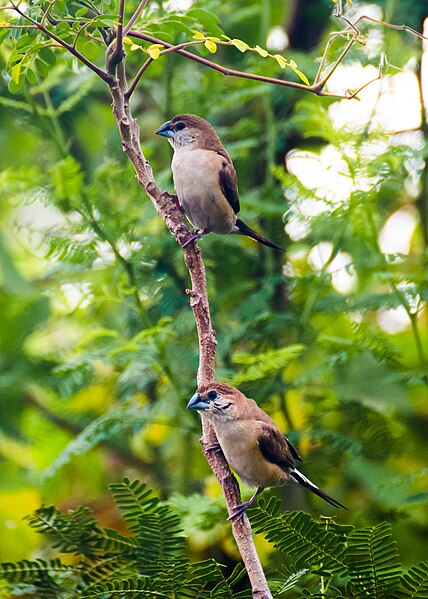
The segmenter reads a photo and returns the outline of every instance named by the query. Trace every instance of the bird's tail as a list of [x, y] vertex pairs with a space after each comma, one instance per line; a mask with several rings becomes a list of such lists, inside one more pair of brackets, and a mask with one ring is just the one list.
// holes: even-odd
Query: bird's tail
[[307, 478], [300, 472], [296, 468], [295, 470], [290, 471], [290, 475], [300, 484], [327, 502], [335, 507], [340, 507], [345, 509], [349, 511], [346, 507], [320, 489]]
[[236, 226], [238, 230], [236, 233], [240, 234], [245, 235], [266, 246], [271, 248], [280, 250], [285, 251], [284, 249], [270, 241], [265, 238], [257, 232], [252, 229], [247, 225], [239, 218], [236, 221]]

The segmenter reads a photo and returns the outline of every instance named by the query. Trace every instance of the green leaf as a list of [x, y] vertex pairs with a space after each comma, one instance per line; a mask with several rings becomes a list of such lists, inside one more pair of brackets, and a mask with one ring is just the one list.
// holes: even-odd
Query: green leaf
[[239, 353], [234, 355], [234, 363], [245, 365], [245, 368], [239, 371], [233, 378], [232, 384], [238, 385], [244, 382], [254, 381], [264, 378], [269, 372], [275, 372], [284, 368], [292, 361], [296, 359], [303, 353], [305, 346], [301, 344], [295, 344], [283, 348], [270, 350], [256, 354], [247, 354]]
[[17, 85], [18, 85], [21, 72], [22, 64], [23, 64], [22, 61], [18, 63], [12, 68], [11, 73], [12, 81]]
[[34, 62], [34, 66], [36, 71], [42, 78], [46, 78], [48, 76], [49, 72], [48, 68], [45, 62], [41, 60], [41, 59], [37, 57]]
[[275, 54], [273, 57], [276, 59], [278, 63], [281, 68], [285, 68], [286, 67], [288, 63], [286, 59], [282, 56], [278, 54]]
[[214, 42], [208, 39], [204, 42], [204, 46], [208, 49], [210, 53], [214, 54], [217, 50], [217, 44]]
[[357, 530], [349, 535], [345, 558], [350, 576], [350, 581], [347, 586], [355, 599], [362, 599], [368, 597], [376, 599], [390, 599], [394, 591], [398, 590], [401, 573], [401, 568], [397, 545], [392, 536], [390, 524], [385, 522], [374, 527]]
[[8, 88], [10, 92], [14, 94], [18, 93], [23, 89], [25, 82], [25, 77], [21, 76], [20, 75], [18, 82], [16, 82], [12, 79], [9, 81]]
[[159, 57], [161, 52], [164, 48], [163, 45], [159, 44], [152, 44], [147, 50], [147, 51], [152, 59], [155, 60]]
[[428, 563], [420, 562], [419, 564], [408, 569], [403, 575], [401, 579], [401, 589], [393, 595], [394, 599], [428, 599]]
[[250, 48], [250, 46], [245, 42], [239, 39], [234, 38], [234, 39], [231, 40], [232, 43], [239, 51], [244, 52]]
[[94, 61], [100, 57], [102, 50], [101, 45], [91, 40], [87, 40], [82, 46], [82, 52], [88, 60]]
[[34, 70], [30, 68], [27, 68], [25, 75], [27, 79], [28, 82], [32, 85], [34, 85], [38, 83], [37, 75], [36, 74]]
[[258, 45], [257, 44], [254, 48], [254, 49], [259, 55], [263, 57], [267, 57], [269, 53], [268, 52], [268, 51], [262, 48]]
[[205, 40], [205, 38], [206, 36], [202, 33], [196, 30], [192, 30], [194, 29], [190, 30], [194, 33], [193, 38], [197, 40]]
[[50, 65], [54, 65], [56, 61], [56, 56], [52, 49], [48, 47], [43, 47], [39, 52], [39, 56], [43, 62]]
[[88, 11], [88, 9], [84, 7], [85, 8], [81, 8], [76, 11], [74, 16], [78, 19], [86, 15]]
[[311, 571], [324, 575], [331, 575], [346, 572], [346, 565], [344, 559], [344, 555], [346, 547], [346, 534], [354, 528], [334, 525], [327, 528], [325, 523], [317, 521], [308, 514], [303, 512], [281, 512], [281, 500], [272, 497], [266, 505], [261, 499], [256, 508], [252, 509], [250, 513], [252, 526], [255, 532], [263, 534], [270, 543], [294, 561], [297, 567], [310, 567]]
[[291, 60], [290, 61], [288, 64], [288, 65], [299, 77], [306, 85], [310, 85], [309, 81], [306, 76], [301, 71], [297, 69], [297, 65], [296, 65], [295, 61]]

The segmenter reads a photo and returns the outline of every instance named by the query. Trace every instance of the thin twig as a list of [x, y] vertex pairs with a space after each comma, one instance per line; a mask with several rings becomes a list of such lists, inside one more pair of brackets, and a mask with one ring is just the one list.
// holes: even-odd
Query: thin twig
[[55, 34], [49, 30], [43, 25], [25, 13], [20, 10], [18, 4], [11, 2], [11, 8], [19, 14], [25, 19], [30, 22], [39, 30], [52, 39], [56, 41], [59, 45], [67, 50], [101, 78], [103, 80], [107, 83], [111, 82], [111, 76], [96, 65], [90, 61], [75, 48], [60, 38]]
[[113, 76], [115, 75], [116, 68], [123, 59], [124, 55], [123, 44], [123, 25], [125, 4], [125, 0], [120, 0], [118, 14], [118, 25], [116, 31], [116, 38], [111, 44], [107, 52], [107, 61], [106, 59], [107, 69], [108, 73]]
[[[154, 60], [153, 58], [149, 57], [139, 70], [128, 90], [126, 93], [126, 97], [129, 99], [133, 93], [139, 81], [146, 70]], [[188, 42], [180, 44], [176, 46], [172, 46], [171, 48], [167, 48], [159, 53], [163, 55], [177, 50], [185, 47], [202, 43], [201, 41], [194, 41], [192, 42]]]
[[397, 25], [385, 22], [369, 16], [367, 15], [361, 15], [353, 24], [349, 22], [346, 18], [341, 15], [336, 15], [340, 18], [348, 23], [352, 27], [355, 29], [358, 23], [363, 20], [367, 20], [388, 28], [407, 32], [421, 39], [428, 40], [428, 37], [424, 35], [416, 30], [408, 26], [404, 25]]
[[51, 9], [55, 2], [55, 0], [50, 0], [50, 1], [47, 8], [44, 12], [42, 18], [41, 23], [43, 26], [45, 22], [49, 15], [49, 13]]
[[341, 63], [348, 52], [355, 42], [356, 40], [354, 36], [348, 43], [345, 47], [341, 54], [333, 66], [327, 74], [317, 85], [321, 90], [326, 84], [335, 71]]
[[129, 101], [129, 99], [135, 90], [136, 87], [143, 74], [153, 61], [153, 58], [149, 57], [142, 66], [139, 70], [137, 74], [129, 87], [128, 91], [126, 93], [126, 97]]
[[[224, 67], [205, 58], [196, 55], [182, 49], [177, 49], [176, 53], [196, 62], [213, 69], [223, 74], [223, 75], [260, 81], [267, 83], [271, 83], [282, 86], [305, 90], [320, 95], [324, 95], [322, 91], [314, 89], [313, 86], [298, 83], [280, 79], [267, 77], [235, 70]], [[132, 30], [128, 32], [128, 37], [133, 37], [156, 44], [159, 44], [169, 49], [173, 49], [174, 45], [144, 33]]]
[[125, 36], [126, 36], [143, 11], [148, 1], [149, 0], [142, 0], [133, 15], [124, 29], [123, 34]]

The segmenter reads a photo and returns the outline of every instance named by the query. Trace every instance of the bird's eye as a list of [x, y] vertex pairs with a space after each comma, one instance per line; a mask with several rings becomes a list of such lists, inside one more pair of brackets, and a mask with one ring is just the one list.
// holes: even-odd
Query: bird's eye
[[186, 126], [187, 125], [183, 122], [179, 122], [175, 125], [174, 129], [177, 131], [179, 131], [185, 128]]
[[214, 390], [210, 390], [207, 394], [207, 398], [210, 400], [215, 400], [218, 396], [218, 395], [217, 391]]

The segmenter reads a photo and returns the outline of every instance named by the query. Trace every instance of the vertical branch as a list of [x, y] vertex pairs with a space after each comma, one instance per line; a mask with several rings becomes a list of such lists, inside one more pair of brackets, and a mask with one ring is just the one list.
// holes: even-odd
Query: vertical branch
[[108, 49], [107, 60], [106, 62], [107, 66], [107, 70], [110, 75], [114, 75], [116, 67], [122, 62], [124, 57], [123, 42], [123, 24], [124, 16], [125, 0], [120, 0], [119, 6], [118, 17], [118, 25], [116, 31], [116, 37], [111, 44]]
[[[211, 321], [207, 291], [205, 267], [203, 262], [200, 248], [194, 243], [187, 243], [193, 236], [167, 192], [161, 191], [156, 185], [150, 165], [143, 154], [140, 143], [139, 126], [132, 116], [126, 91], [126, 85], [123, 61], [117, 67], [117, 76], [109, 86], [113, 102], [113, 112], [121, 137], [123, 150], [134, 166], [137, 180], [149, 197], [158, 213], [183, 249], [185, 263], [189, 271], [192, 287], [187, 291], [197, 327], [199, 346], [199, 365], [197, 379], [199, 385], [208, 383], [214, 380], [216, 340]], [[248, 574], [255, 599], [272, 599], [259, 558], [256, 551], [248, 518], [245, 516], [232, 522], [232, 531]], [[222, 488], [229, 511], [241, 501], [238, 482], [231, 472], [223, 454], [208, 449], [217, 442], [213, 427], [203, 417], [203, 443], [207, 460]], [[107, 63], [111, 58], [111, 54], [107, 53]]]

